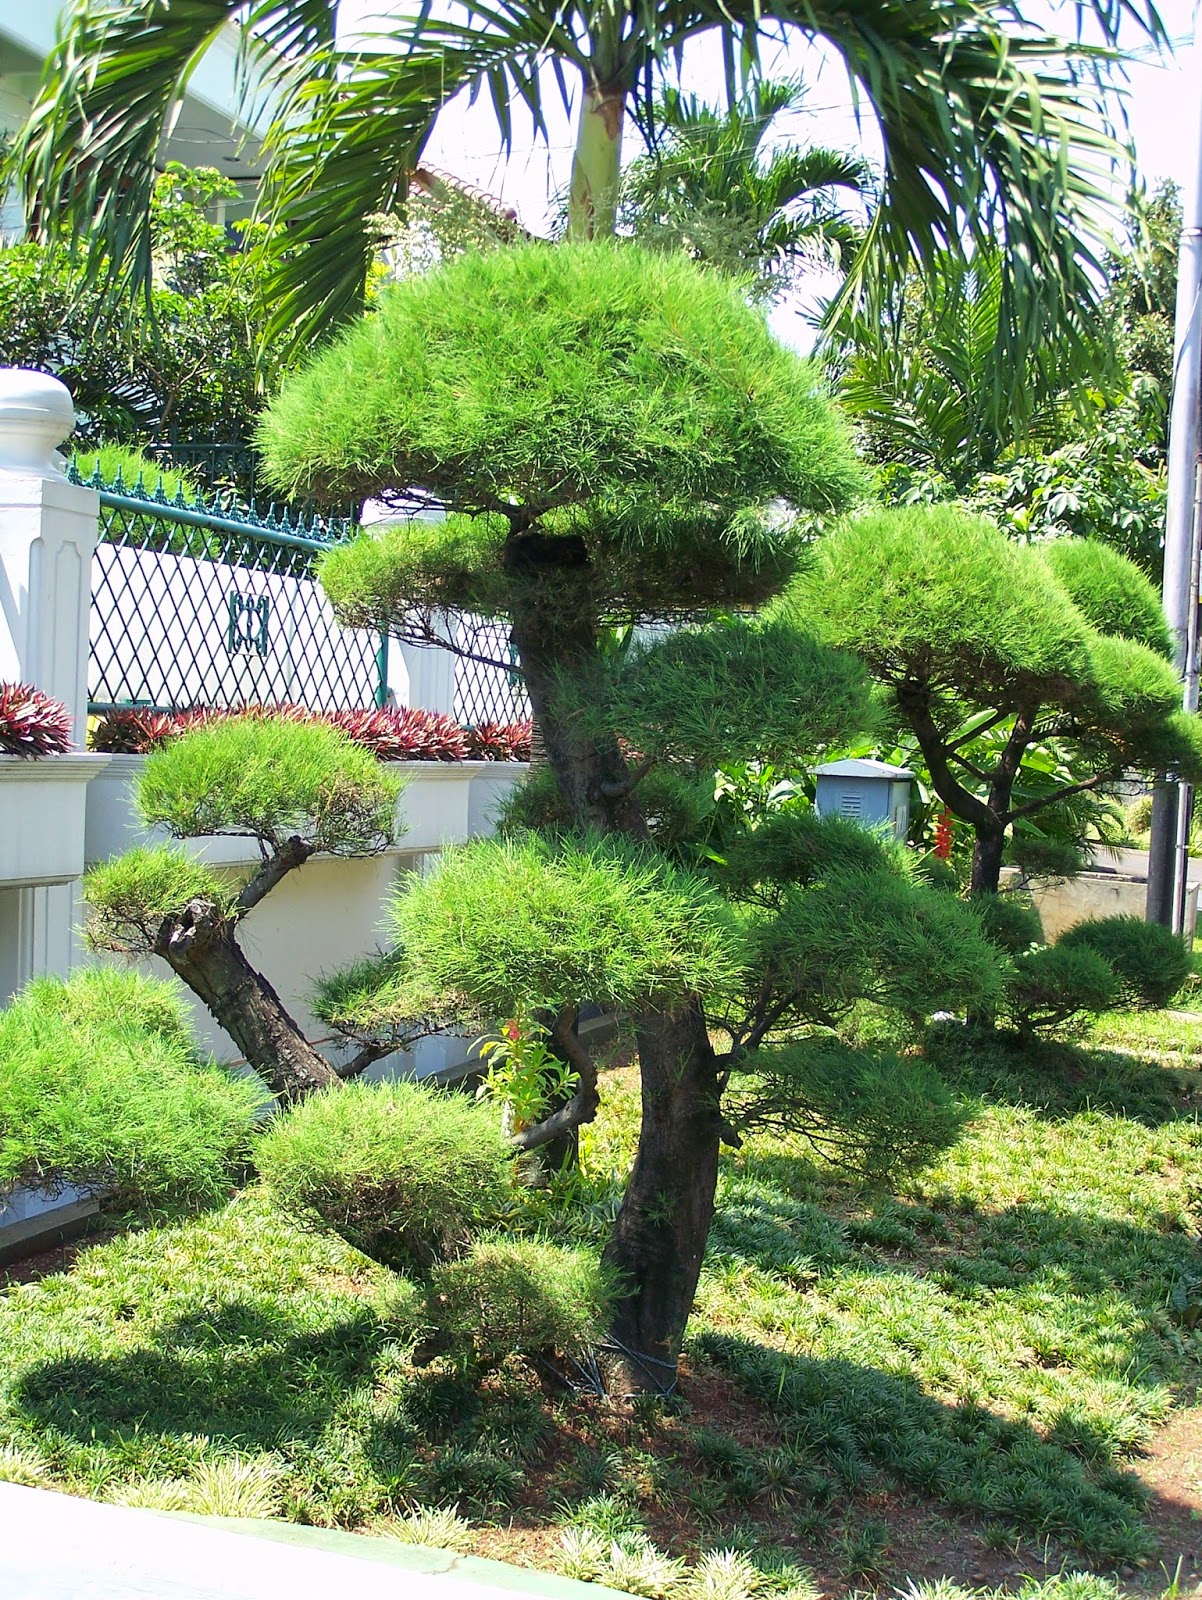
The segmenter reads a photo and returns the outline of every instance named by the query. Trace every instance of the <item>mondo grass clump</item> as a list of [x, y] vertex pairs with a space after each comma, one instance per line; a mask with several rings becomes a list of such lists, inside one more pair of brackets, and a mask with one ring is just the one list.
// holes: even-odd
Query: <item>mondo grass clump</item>
[[458, 1093], [407, 1082], [353, 1083], [309, 1097], [273, 1124], [257, 1146], [257, 1164], [274, 1200], [291, 1214], [315, 1216], [369, 1257], [394, 1267], [422, 1270], [461, 1251], [475, 1232], [500, 1216], [510, 1192], [510, 1152], [489, 1110]]
[[100, 968], [63, 980], [44, 978], [28, 986], [0, 1016], [0, 1185], [17, 1183], [53, 1189], [68, 1185], [94, 1189], [116, 1208], [204, 1205], [228, 1193], [233, 1173], [249, 1156], [254, 1121], [264, 1099], [261, 1087], [199, 1058], [191, 1042], [176, 998], [167, 985], [129, 973]]

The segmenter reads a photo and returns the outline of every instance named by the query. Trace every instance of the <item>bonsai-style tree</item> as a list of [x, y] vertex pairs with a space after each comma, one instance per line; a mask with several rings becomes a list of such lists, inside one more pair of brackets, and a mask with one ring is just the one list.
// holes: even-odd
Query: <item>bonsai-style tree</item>
[[[855, 653], [889, 694], [898, 716], [916, 738], [933, 787], [947, 808], [975, 831], [971, 890], [996, 892], [1008, 832], [1023, 818], [1082, 793], [1107, 790], [1126, 770], [1195, 772], [1202, 761], [1202, 723], [1183, 713], [1167, 630], [1155, 591], [1133, 563], [1100, 542], [1070, 539], [1023, 546], [1006, 539], [993, 524], [951, 505], [875, 511], [847, 522], [821, 542], [813, 568], [793, 588], [788, 605], [828, 643]], [[1024, 761], [1036, 745], [1050, 745], [1088, 775], [1067, 784], [1053, 784], [1022, 804], [1014, 800]]]
[[[596, 1074], [573, 1029], [578, 1006], [593, 1001], [617, 1007], [637, 1042], [643, 1106], [639, 1150], [607, 1254], [624, 1287], [612, 1329], [630, 1388], [662, 1387], [671, 1377], [709, 1233], [730, 1072], [812, 1010], [811, 953], [821, 947], [795, 898], [819, 869], [790, 835], [776, 861], [746, 868], [747, 914], [735, 917], [710, 885], [662, 859], [654, 835], [672, 806], [646, 784], [658, 764], [712, 765], [715, 760], [797, 755], [861, 728], [871, 714], [863, 670], [787, 625], [728, 624], [677, 633], [613, 671], [612, 626], [688, 622], [766, 602], [799, 568], [810, 519], [846, 506], [860, 482], [846, 433], [806, 364], [776, 344], [734, 287], [682, 260], [597, 243], [472, 255], [390, 290], [377, 313], [334, 342], [271, 406], [260, 439], [274, 481], [291, 492], [393, 497], [400, 505], [444, 508], [445, 521], [406, 519], [325, 556], [320, 578], [344, 622], [378, 624], [419, 642], [444, 641], [446, 609], [507, 620], [546, 748], [562, 842], [489, 843], [454, 856], [400, 903], [400, 954], [326, 992], [327, 1014], [368, 1036], [423, 1011], [453, 1021], [537, 1015], [578, 1075], [572, 1100], [520, 1135], [534, 1149], [595, 1114]], [[900, 916], [922, 924], [924, 976], [904, 1010], [977, 1001], [995, 969], [970, 914], [949, 899], [936, 910], [902, 882]], [[889, 948], [843, 965], [844, 992], [891, 991]], [[824, 890], [830, 907], [854, 887], [843, 879]], [[731, 1044], [724, 1055], [710, 1037], [717, 1017]], [[642, 754], [628, 762], [619, 734]]]
[[163, 826], [177, 841], [232, 834], [256, 840], [263, 863], [242, 883], [173, 846], [138, 848], [93, 868], [83, 880], [89, 915], [85, 930], [92, 947], [138, 956], [158, 956], [197, 995], [276, 1095], [289, 1102], [360, 1072], [384, 1050], [364, 1051], [337, 1073], [310, 1044], [268, 980], [249, 963], [236, 937], [238, 925], [282, 880], [317, 853], [364, 857], [386, 848], [397, 837], [396, 806], [403, 781], [383, 770], [376, 758], [333, 727], [268, 717], [224, 719], [173, 740], [149, 756], [137, 793], [137, 806], [146, 824]]

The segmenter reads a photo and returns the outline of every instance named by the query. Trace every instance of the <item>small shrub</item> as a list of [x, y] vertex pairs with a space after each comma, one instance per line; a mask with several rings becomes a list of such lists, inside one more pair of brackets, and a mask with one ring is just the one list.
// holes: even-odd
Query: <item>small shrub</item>
[[1029, 900], [1009, 894], [989, 894], [976, 897], [972, 903], [978, 913], [985, 936], [997, 948], [1006, 954], [1017, 955], [1043, 942], [1043, 929], [1039, 913]]
[[30, 684], [0, 682], [0, 754], [33, 759], [71, 750], [71, 716], [64, 705]]
[[508, 1187], [508, 1152], [490, 1112], [457, 1093], [426, 1088], [410, 1082], [372, 1084], [355, 1080], [336, 1090], [312, 1096], [275, 1122], [258, 1145], [258, 1167], [278, 1203], [294, 1212], [313, 1212], [364, 1254], [393, 1266], [426, 1267], [461, 1250], [478, 1227], [494, 1217], [503, 1205]]
[[1033, 881], [1049, 881], [1074, 878], [1084, 871], [1088, 863], [1083, 849], [1071, 840], [1031, 835], [1012, 837], [1006, 848], [1007, 863], [1017, 866], [1027, 879]]
[[465, 1553], [470, 1548], [472, 1532], [471, 1525], [454, 1507], [432, 1508], [418, 1505], [405, 1517], [389, 1524], [388, 1532], [400, 1542], [410, 1544]]
[[253, 1122], [263, 1097], [261, 1086], [198, 1060], [183, 1031], [174, 995], [168, 990], [155, 1004], [152, 981], [104, 970], [68, 980], [43, 979], [27, 988], [0, 1017], [0, 1184], [18, 1182], [50, 1187], [72, 1184], [101, 1189], [119, 1204], [207, 1203], [228, 1192], [232, 1170], [249, 1152]]
[[196, 1515], [261, 1520], [279, 1515], [281, 1495], [281, 1464], [272, 1457], [250, 1459], [230, 1458], [200, 1462], [189, 1477], [136, 1480], [123, 1486], [112, 1498], [119, 1504], [160, 1511], [185, 1511]]
[[1060, 945], [1039, 947], [1015, 957], [1006, 995], [1006, 1011], [1012, 1022], [1022, 1031], [1060, 1028], [1112, 1007], [1119, 998], [1119, 982], [1110, 964], [1093, 950]]
[[432, 1308], [435, 1319], [454, 1338], [457, 1346], [485, 1363], [496, 1363], [511, 1353], [573, 1352], [592, 1344], [602, 1331], [613, 1296], [613, 1283], [594, 1254], [542, 1241], [497, 1238], [476, 1241], [465, 1256], [436, 1268], [431, 1275]]
[[370, 751], [380, 760], [424, 760], [449, 762], [462, 761], [468, 757], [469, 742], [463, 730], [450, 716], [417, 708], [382, 708], [370, 710], [353, 710], [328, 713], [323, 719], [343, 732], [358, 745]]
[[1133, 1007], [1156, 1008], [1165, 1006], [1190, 975], [1191, 965], [1188, 951], [1182, 939], [1163, 926], [1146, 922], [1133, 914], [1082, 922], [1067, 930], [1057, 942], [1057, 948], [1092, 951], [1107, 960], [1120, 982], [1122, 999]]
[[113, 487], [118, 480], [127, 493], [140, 489], [147, 497], [156, 497], [160, 489], [167, 499], [172, 500], [181, 493], [191, 501], [200, 489], [196, 475], [187, 469], [152, 457], [133, 446], [103, 442], [92, 448], [74, 453], [73, 464], [86, 484], [98, 472], [106, 487]]

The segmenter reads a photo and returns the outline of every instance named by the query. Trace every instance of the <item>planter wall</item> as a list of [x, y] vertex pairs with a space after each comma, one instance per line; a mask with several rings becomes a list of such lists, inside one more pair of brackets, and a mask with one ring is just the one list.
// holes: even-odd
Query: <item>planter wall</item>
[[85, 800], [89, 784], [108, 767], [112, 758], [106, 755], [65, 754], [30, 760], [12, 756], [0, 756], [0, 889], [28, 888], [69, 883], [80, 875], [84, 866]]
[[[309, 1038], [322, 1040], [324, 1026], [308, 1008], [313, 979], [387, 945], [386, 910], [400, 875], [421, 868], [423, 858], [446, 845], [491, 833], [497, 801], [525, 775], [524, 763], [395, 763], [409, 780], [398, 809], [406, 829], [394, 849], [375, 857], [349, 860], [317, 856], [284, 880], [242, 923], [238, 937], [249, 959], [265, 974]], [[147, 757], [117, 755], [89, 792], [85, 857], [90, 865], [136, 845], [167, 840], [163, 830], [145, 828], [133, 807], [133, 789]], [[465, 1044], [459, 1039], [431, 1039], [406, 1057], [392, 1056], [375, 1070], [428, 1073], [451, 1070], [466, 1058]], [[187, 848], [213, 865], [241, 872], [258, 860], [257, 846], [251, 840], [219, 838], [188, 842]], [[237, 1047], [198, 1004], [191, 1005], [197, 1038], [219, 1061], [238, 1061]], [[153, 960], [145, 970], [165, 976], [166, 966]], [[326, 1039], [325, 1047], [334, 1055], [338, 1046]]]

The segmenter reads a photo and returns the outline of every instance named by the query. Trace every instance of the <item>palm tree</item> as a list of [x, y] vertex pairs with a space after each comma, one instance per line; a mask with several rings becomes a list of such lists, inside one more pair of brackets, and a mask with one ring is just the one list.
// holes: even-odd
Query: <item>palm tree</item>
[[803, 267], [846, 270], [864, 243], [864, 215], [846, 207], [843, 196], [866, 201], [872, 186], [871, 170], [864, 158], [824, 147], [787, 145], [765, 153], [762, 147], [774, 118], [803, 104], [803, 91], [797, 82], [756, 80], [725, 114], [670, 87], [659, 96], [654, 111], [654, 140], [650, 150], [631, 164], [623, 178], [620, 214], [625, 229], [652, 248], [682, 249], [699, 262], [752, 278], [751, 291], [761, 300], [775, 299]]
[[1074, 8], [1097, 19], [1105, 47], [1065, 44], [1030, 24], [1019, 0], [588, 0], [455, 0], [437, 17], [429, 0], [403, 7], [385, 38], [351, 49], [338, 39], [338, 0], [78, 0], [47, 66], [41, 89], [15, 153], [34, 228], [44, 236], [83, 240], [119, 289], [147, 283], [151, 269], [147, 213], [160, 142], [194, 68], [232, 19], [240, 19], [249, 80], [275, 95], [275, 114], [266, 138], [260, 212], [275, 224], [274, 338], [311, 339], [358, 310], [374, 244], [369, 218], [399, 206], [439, 109], [463, 88], [490, 94], [503, 140], [511, 139], [511, 105], [522, 101], [545, 132], [544, 97], [552, 81], [567, 101], [576, 80], [578, 113], [568, 216], [572, 237], [612, 232], [620, 187], [622, 137], [628, 111], [651, 126], [655, 90], [689, 40], [708, 33], [721, 37], [732, 92], [740, 67], [753, 66], [764, 35], [822, 42], [841, 58], [858, 101], [876, 117], [884, 149], [881, 196], [858, 263], [883, 265], [895, 276], [969, 240], [1000, 239], [1007, 262], [999, 321], [1008, 340], [1035, 349], [1075, 303], [1092, 301], [1100, 245], [1092, 213], [1106, 198], [1105, 168], [1117, 152], [1105, 113], [1103, 80], [1122, 26], [1131, 21], [1158, 42], [1167, 37], [1153, 0], [1081, 0]]

